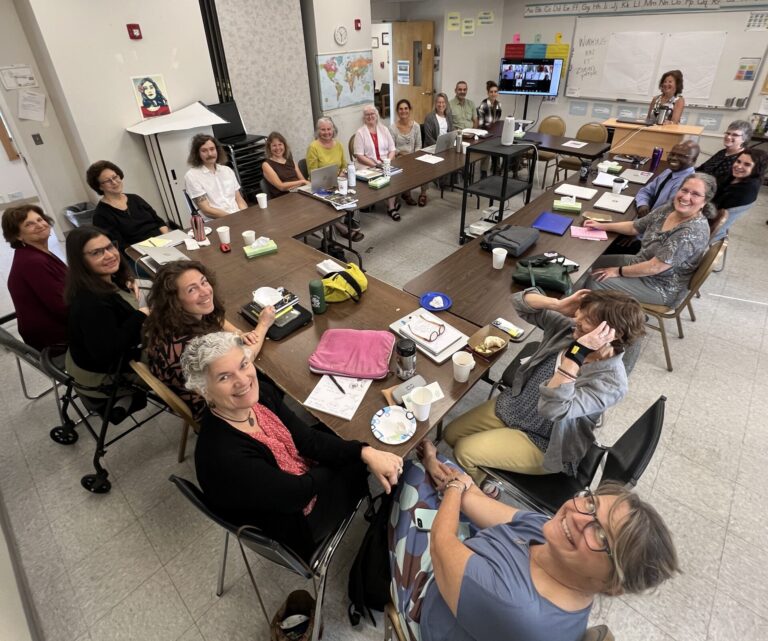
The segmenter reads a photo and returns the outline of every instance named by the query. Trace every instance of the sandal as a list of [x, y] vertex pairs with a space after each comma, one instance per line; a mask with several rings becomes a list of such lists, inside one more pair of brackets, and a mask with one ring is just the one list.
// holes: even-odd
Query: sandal
[[388, 214], [392, 219], [396, 221], [400, 221], [401, 217], [397, 210], [397, 206], [396, 208], [388, 210]]
[[402, 199], [407, 205], [412, 206], [416, 206], [416, 202], [410, 194], [402, 194]]
[[427, 197], [426, 193], [421, 193], [418, 198], [418, 207], [422, 207], [426, 206], [427, 202]]

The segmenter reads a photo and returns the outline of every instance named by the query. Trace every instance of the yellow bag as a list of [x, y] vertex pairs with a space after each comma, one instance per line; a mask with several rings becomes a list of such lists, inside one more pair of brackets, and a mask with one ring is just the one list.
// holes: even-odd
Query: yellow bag
[[354, 263], [348, 263], [346, 270], [342, 271], [329, 273], [322, 281], [324, 288], [325, 301], [329, 303], [342, 302], [351, 299], [355, 302], [359, 302], [363, 292], [366, 291], [368, 282], [366, 276], [358, 266]]

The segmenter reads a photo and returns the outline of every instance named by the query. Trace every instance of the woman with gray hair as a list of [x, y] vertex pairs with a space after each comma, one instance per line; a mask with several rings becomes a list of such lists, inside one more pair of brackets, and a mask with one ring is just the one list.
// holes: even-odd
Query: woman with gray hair
[[317, 120], [315, 131], [315, 139], [309, 146], [306, 153], [307, 170], [311, 172], [316, 169], [332, 165], [336, 165], [340, 174], [346, 172], [346, 163], [343, 146], [336, 138], [338, 131], [332, 119], [328, 117], [322, 117]]
[[[362, 119], [364, 124], [355, 133], [353, 146], [356, 162], [365, 168], [380, 167], [385, 160], [391, 161], [395, 156], [397, 151], [393, 137], [388, 128], [379, 122], [379, 112], [373, 104], [364, 106]], [[399, 213], [400, 205], [395, 196], [387, 199], [387, 213], [394, 221], [400, 221], [401, 217]]]
[[705, 162], [696, 168], [696, 172], [702, 172], [714, 176], [719, 186], [731, 177], [733, 164], [750, 141], [753, 131], [751, 124], [743, 120], [737, 120], [730, 123], [724, 135], [723, 142], [724, 148], [713, 155]]
[[635, 297], [639, 302], [658, 305], [674, 306], [687, 288], [690, 280], [709, 244], [710, 230], [707, 219], [715, 217], [717, 210], [711, 202], [717, 188], [716, 180], [710, 175], [697, 172], [688, 177], [670, 202], [655, 209], [645, 217], [631, 221], [612, 223], [602, 223], [586, 220], [585, 227], [628, 235], [642, 234], [641, 249], [637, 255], [604, 255], [596, 261], [585, 286], [593, 290], [618, 289]]
[[356, 441], [346, 441], [331, 433], [322, 425], [307, 426], [287, 408], [281, 399], [272, 394], [260, 399], [259, 384], [249, 349], [237, 334], [217, 332], [194, 338], [185, 349], [181, 361], [187, 387], [204, 397], [208, 406], [203, 416], [195, 454], [197, 476], [207, 502], [218, 515], [234, 524], [259, 526], [268, 536], [281, 541], [307, 561], [317, 546], [354, 507], [368, 489], [366, 466], [388, 493], [397, 482], [404, 463], [400, 457]]

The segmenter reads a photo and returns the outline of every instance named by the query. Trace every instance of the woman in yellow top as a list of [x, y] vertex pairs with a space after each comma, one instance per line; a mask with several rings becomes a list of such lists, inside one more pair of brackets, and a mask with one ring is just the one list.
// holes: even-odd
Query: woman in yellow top
[[315, 140], [309, 145], [306, 155], [307, 167], [309, 172], [313, 170], [331, 165], [338, 165], [339, 173], [346, 172], [346, 163], [343, 146], [336, 138], [338, 131], [330, 117], [320, 117], [317, 122], [315, 132]]

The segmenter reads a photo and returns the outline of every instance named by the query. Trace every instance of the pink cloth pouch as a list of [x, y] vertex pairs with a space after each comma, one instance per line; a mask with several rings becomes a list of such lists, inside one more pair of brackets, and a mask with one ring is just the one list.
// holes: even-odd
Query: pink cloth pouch
[[343, 329], [328, 329], [323, 334], [314, 352], [309, 359], [309, 365], [311, 372], [319, 374], [330, 374], [350, 377], [376, 379], [386, 378], [389, 373], [389, 363], [395, 343], [395, 336], [388, 331]]

